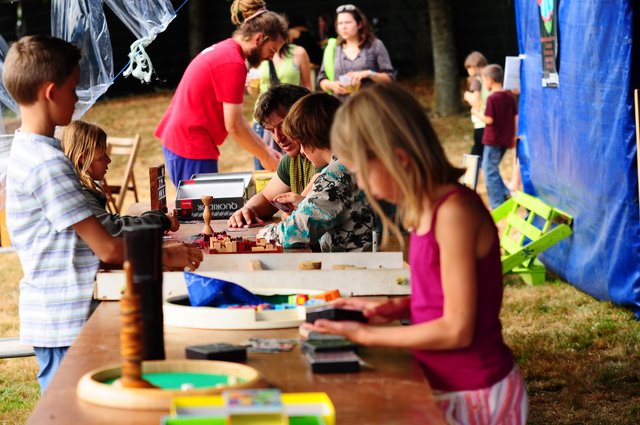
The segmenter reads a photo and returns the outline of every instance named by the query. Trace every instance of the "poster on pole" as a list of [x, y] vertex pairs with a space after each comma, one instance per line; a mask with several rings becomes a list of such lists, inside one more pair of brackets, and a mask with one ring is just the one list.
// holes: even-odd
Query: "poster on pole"
[[543, 71], [542, 86], [555, 88], [559, 87], [558, 65], [557, 61], [558, 47], [557, 13], [559, 0], [537, 0], [539, 12], [539, 21]]

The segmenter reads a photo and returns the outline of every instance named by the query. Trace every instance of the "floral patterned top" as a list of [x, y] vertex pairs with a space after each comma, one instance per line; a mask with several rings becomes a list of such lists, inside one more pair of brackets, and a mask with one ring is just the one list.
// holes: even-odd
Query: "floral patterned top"
[[372, 250], [372, 234], [376, 229], [375, 217], [364, 193], [357, 187], [355, 177], [338, 160], [334, 159], [313, 182], [313, 189], [288, 218], [277, 224], [271, 224], [260, 230], [258, 236], [277, 240], [286, 248], [296, 248], [308, 243], [313, 251], [331, 252], [346, 251], [355, 252]]

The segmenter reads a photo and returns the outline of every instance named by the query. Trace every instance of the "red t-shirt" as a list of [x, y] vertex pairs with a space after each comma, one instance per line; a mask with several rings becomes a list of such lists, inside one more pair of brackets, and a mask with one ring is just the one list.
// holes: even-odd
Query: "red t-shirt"
[[190, 159], [219, 159], [219, 146], [223, 143], [228, 133], [224, 124], [223, 103], [242, 104], [247, 70], [241, 48], [234, 39], [230, 38], [205, 49], [193, 59], [185, 71], [168, 109], [154, 133], [162, 142], [165, 147], [179, 156]]
[[493, 118], [493, 125], [486, 125], [483, 136], [482, 143], [486, 145], [506, 147], [512, 147], [515, 136], [515, 117], [518, 113], [517, 106], [514, 96], [509, 91], [498, 91], [491, 94], [488, 98], [484, 115]]

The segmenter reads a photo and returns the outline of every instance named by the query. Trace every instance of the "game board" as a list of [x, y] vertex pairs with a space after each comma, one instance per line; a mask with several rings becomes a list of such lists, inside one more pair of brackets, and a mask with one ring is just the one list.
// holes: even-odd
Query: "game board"
[[[163, 410], [168, 409], [173, 398], [180, 395], [207, 395], [220, 393], [223, 389], [252, 387], [257, 385], [260, 378], [259, 373], [254, 368], [237, 363], [203, 360], [164, 360], [164, 349], [162, 345], [159, 357], [149, 357], [151, 341], [143, 334], [143, 317], [160, 306], [142, 300], [148, 295], [141, 291], [138, 283], [134, 283], [136, 276], [156, 271], [160, 263], [156, 261], [145, 263], [138, 261], [132, 261], [132, 256], [141, 254], [137, 251], [129, 249], [127, 260], [123, 266], [126, 276], [126, 287], [120, 303], [120, 342], [121, 364], [97, 369], [84, 374], [79, 381], [76, 390], [79, 398], [91, 403], [103, 406], [128, 409], [149, 410]], [[135, 231], [125, 235], [125, 244], [130, 248], [146, 235]], [[134, 271], [133, 263], [138, 264], [138, 270]], [[149, 358], [159, 358], [159, 360], [145, 360]], [[160, 298], [151, 301], [161, 302]]]
[[[271, 310], [258, 306], [247, 308], [191, 307], [188, 296], [177, 296], [167, 298], [164, 304], [164, 325], [192, 328], [207, 329], [276, 329], [298, 327], [306, 318], [306, 308], [304, 302], [315, 297], [321, 297], [315, 305], [319, 305], [339, 296], [339, 292], [302, 289], [280, 288], [268, 289], [253, 289], [254, 294], [265, 297], [265, 302], [270, 302], [277, 306]], [[303, 298], [302, 302], [296, 302], [295, 298]]]
[[159, 386], [159, 388], [124, 388], [113, 383], [121, 376], [121, 365], [115, 365], [97, 369], [87, 373], [80, 379], [77, 389], [78, 397], [90, 403], [108, 407], [141, 410], [169, 410], [173, 397], [191, 395], [198, 396], [219, 394], [224, 390], [232, 388], [244, 388], [255, 387], [259, 380], [259, 373], [253, 368], [242, 364], [227, 362], [204, 360], [176, 360], [170, 361], [146, 361], [142, 363], [142, 377]]

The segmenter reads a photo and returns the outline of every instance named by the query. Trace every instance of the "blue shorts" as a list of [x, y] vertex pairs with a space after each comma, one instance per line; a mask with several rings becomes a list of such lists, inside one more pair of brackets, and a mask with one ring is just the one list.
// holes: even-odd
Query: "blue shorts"
[[35, 352], [39, 368], [37, 378], [41, 389], [41, 393], [43, 395], [47, 387], [60, 365], [69, 347], [33, 347]]
[[180, 180], [189, 180], [193, 174], [214, 173], [218, 173], [218, 161], [216, 160], [190, 159], [179, 156], [163, 146], [162, 150], [165, 158], [167, 172], [171, 180], [177, 189]]

